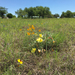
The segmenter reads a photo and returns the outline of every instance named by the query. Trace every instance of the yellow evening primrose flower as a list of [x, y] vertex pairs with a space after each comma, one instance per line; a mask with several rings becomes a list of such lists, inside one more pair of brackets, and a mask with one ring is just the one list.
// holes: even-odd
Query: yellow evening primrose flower
[[20, 60], [20, 64], [23, 64], [22, 60], [21, 62]]
[[43, 37], [43, 35], [41, 34], [38, 35], [41, 37]]
[[23, 63], [20, 59], [16, 60], [21, 64]]
[[32, 48], [32, 51], [30, 52], [34, 53], [36, 50], [36, 48]]
[[16, 60], [19, 62], [20, 62], [20, 59]]
[[41, 42], [44, 40], [42, 38], [38, 38], [37, 40], [36, 38], [36, 41]]

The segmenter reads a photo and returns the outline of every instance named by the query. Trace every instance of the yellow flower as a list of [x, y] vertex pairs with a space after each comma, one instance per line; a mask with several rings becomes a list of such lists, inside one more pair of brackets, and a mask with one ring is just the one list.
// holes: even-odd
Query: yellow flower
[[43, 35], [41, 34], [38, 35], [41, 37], [43, 37]]
[[31, 30], [31, 28], [28, 29]]
[[21, 64], [23, 63], [20, 59], [16, 60]]
[[36, 48], [32, 48], [32, 51], [30, 52], [34, 53], [36, 50]]
[[42, 22], [41, 24], [43, 24]]
[[35, 28], [32, 24], [32, 27], [31, 27], [34, 31]]
[[16, 60], [19, 62], [20, 62], [20, 59]]
[[36, 38], [36, 41], [41, 42], [44, 40], [42, 38], [38, 38], [37, 40]]
[[28, 35], [31, 35], [29, 34], [31, 33], [27, 32]]
[[22, 30], [21, 28], [20, 31]]
[[20, 60], [20, 64], [23, 64], [22, 60], [21, 62]]
[[40, 32], [41, 32], [41, 30], [37, 30]]
[[54, 43], [55, 43], [54, 39], [53, 42]]

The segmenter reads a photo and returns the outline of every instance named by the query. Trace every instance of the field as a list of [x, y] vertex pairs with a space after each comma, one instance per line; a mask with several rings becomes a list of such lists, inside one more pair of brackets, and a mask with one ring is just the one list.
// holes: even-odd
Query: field
[[[54, 18], [44, 19], [21, 19], [15, 18], [17, 19], [0, 19], [0, 75], [75, 75], [75, 18], [66, 18], [58, 19]], [[37, 39], [39, 34], [41, 34], [43, 35], [43, 39], [45, 39], [45, 41], [41, 42], [40, 43], [36, 42], [36, 38]], [[29, 33], [27, 35], [28, 30], [27, 30], [31, 24], [32, 26], [33, 24], [34, 32], [31, 36]], [[31, 52], [32, 48], [36, 48], [36, 52], [34, 53]], [[41, 52], [38, 52], [38, 50], [39, 48]], [[20, 59], [20, 61], [19, 62], [16, 60]], [[37, 36], [35, 35], [33, 34], [37, 34]], [[44, 50], [46, 51], [42, 51], [42, 49]], [[19, 63], [20, 62], [22, 63]]]

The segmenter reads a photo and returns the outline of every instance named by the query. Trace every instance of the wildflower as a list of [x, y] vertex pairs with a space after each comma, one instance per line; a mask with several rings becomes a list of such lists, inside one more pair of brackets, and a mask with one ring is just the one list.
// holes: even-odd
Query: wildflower
[[22, 30], [21, 28], [20, 31]]
[[38, 50], [39, 54], [41, 51], [39, 48]]
[[40, 32], [41, 32], [41, 30], [37, 30]]
[[35, 28], [32, 24], [32, 28], [34, 31]]
[[43, 35], [41, 34], [38, 35], [41, 37], [43, 37]]
[[32, 51], [30, 52], [34, 53], [36, 50], [36, 48], [32, 48]]
[[55, 43], [54, 39], [53, 42], [54, 43]]
[[31, 28], [28, 29], [31, 30]]
[[36, 41], [41, 42], [43, 41], [43, 39], [39, 38], [37, 39], [36, 40]]
[[28, 35], [31, 35], [29, 34], [31, 33], [27, 32]]
[[21, 64], [24, 62], [20, 61], [20, 65]]
[[20, 59], [16, 60], [21, 64], [23, 63]]
[[20, 59], [16, 60], [19, 62], [20, 62]]
[[43, 24], [42, 22], [41, 24]]

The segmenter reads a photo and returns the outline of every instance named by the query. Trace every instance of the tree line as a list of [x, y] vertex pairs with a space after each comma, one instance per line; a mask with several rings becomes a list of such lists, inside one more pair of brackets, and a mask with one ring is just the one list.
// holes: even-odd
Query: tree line
[[[20, 8], [19, 10], [15, 11], [15, 14], [17, 14], [18, 18], [31, 18], [29, 17], [33, 18], [33, 16], [39, 16], [40, 19], [40, 17], [45, 18], [58, 18], [56, 17], [65, 18], [74, 18], [75, 16], [75, 12], [71, 12], [70, 10], [65, 11], [67, 12], [62, 12], [62, 13], [59, 17], [59, 14], [52, 14], [49, 7], [35, 6], [37, 7], [33, 7], [27, 8], [27, 7], [23, 9], [25, 10], [23, 10]], [[0, 17], [4, 18], [5, 17], [5, 13], [7, 17], [10, 18], [16, 17], [17, 16], [10, 14], [12, 13], [8, 13], [6, 8], [4, 7], [0, 7]]]

